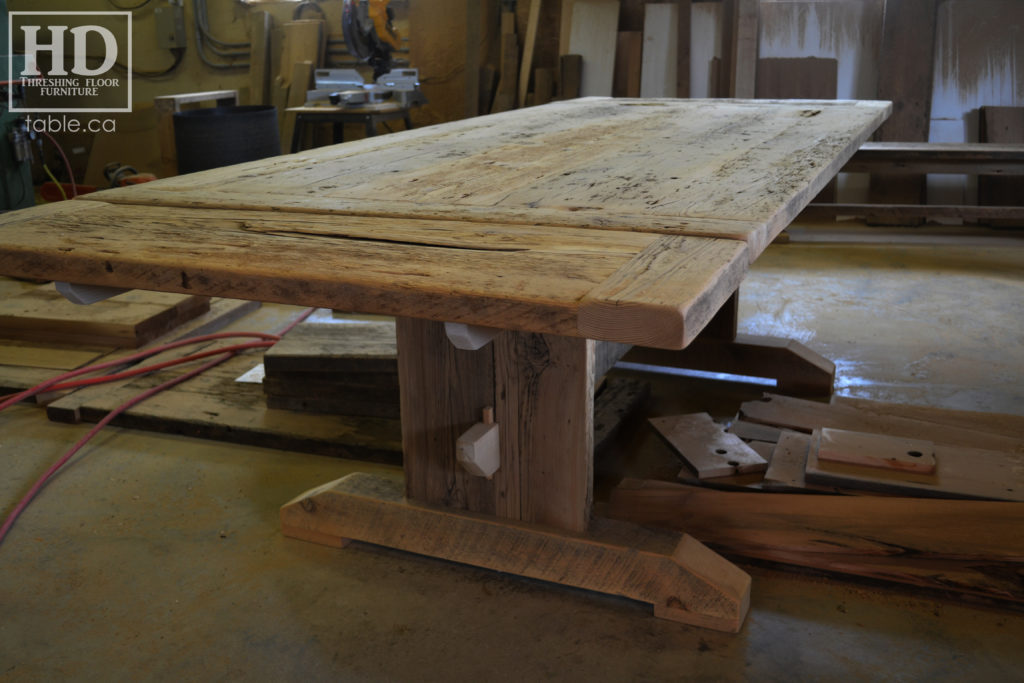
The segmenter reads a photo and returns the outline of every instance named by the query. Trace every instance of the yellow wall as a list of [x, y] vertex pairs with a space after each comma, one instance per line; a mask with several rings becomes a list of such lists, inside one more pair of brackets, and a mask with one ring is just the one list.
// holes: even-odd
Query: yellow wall
[[[212, 68], [203, 63], [198, 55], [193, 14], [194, 2], [187, 0], [185, 6], [187, 48], [181, 65], [168, 76], [153, 78], [136, 75], [133, 79], [133, 112], [126, 114], [101, 115], [116, 119], [117, 133], [66, 135], [60, 138], [73, 160], [78, 180], [101, 186], [105, 183], [101, 171], [104, 164], [113, 161], [131, 164], [139, 170], [159, 173], [160, 161], [153, 98], [162, 95], [225, 89], [238, 89], [242, 103], [249, 103], [249, 71], [245, 68], [222, 70]], [[249, 42], [250, 16], [253, 11], [268, 11], [273, 18], [274, 28], [271, 39], [272, 76], [278, 74], [283, 35], [282, 25], [292, 19], [297, 2], [281, 1], [257, 2], [247, 5], [237, 0], [207, 0], [210, 30], [217, 38], [229, 42]], [[164, 69], [173, 63], [173, 56], [168, 50], [157, 47], [154, 8], [167, 5], [168, 0], [153, 0], [133, 14], [133, 68], [137, 71], [155, 71]], [[9, 11], [111, 11], [117, 9], [107, 0], [8, 0]], [[341, 41], [341, 0], [319, 0], [317, 4], [326, 12], [330, 41]], [[396, 23], [404, 36], [409, 36], [408, 5], [415, 0], [395, 0], [392, 5], [396, 11]], [[303, 19], [319, 19], [319, 13], [306, 9], [302, 14]], [[138, 4], [141, 0], [117, 0], [117, 4], [128, 7]], [[92, 19], [75, 21], [70, 17], [68, 23], [102, 23]], [[437, 6], [437, 0], [419, 0], [423, 6]], [[334, 54], [334, 61], [349, 59], [344, 55]], [[465, 44], [460, 34], [453, 39], [460, 45]], [[334, 45], [333, 50], [343, 49], [343, 45]]]

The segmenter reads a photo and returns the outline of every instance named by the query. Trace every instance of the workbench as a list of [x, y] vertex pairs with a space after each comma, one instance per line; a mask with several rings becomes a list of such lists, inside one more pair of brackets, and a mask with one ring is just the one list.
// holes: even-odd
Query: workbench
[[355, 106], [341, 105], [305, 105], [286, 109], [286, 114], [294, 114], [296, 118], [292, 138], [289, 142], [291, 153], [298, 152], [306, 130], [306, 126], [321, 123], [332, 123], [333, 142], [336, 144], [344, 142], [344, 124], [349, 123], [362, 123], [365, 127], [365, 137], [373, 137], [377, 135], [377, 126], [381, 123], [399, 120], [403, 121], [407, 131], [412, 129], [409, 109], [396, 102], [380, 102]]
[[[658, 616], [722, 630], [739, 630], [749, 603], [750, 576], [685, 534], [667, 533], [592, 517], [592, 398], [596, 379], [631, 345], [669, 350], [687, 347], [734, 295], [750, 263], [833, 176], [890, 112], [886, 102], [583, 99], [477, 118], [118, 189], [0, 217], [0, 274], [62, 280], [88, 285], [194, 293], [316, 306], [397, 316], [405, 491], [358, 473], [308, 492], [282, 507], [282, 529], [291, 536], [339, 546], [357, 540], [650, 602]], [[488, 478], [458, 463], [459, 439], [490, 421], [497, 425], [498, 468]]]

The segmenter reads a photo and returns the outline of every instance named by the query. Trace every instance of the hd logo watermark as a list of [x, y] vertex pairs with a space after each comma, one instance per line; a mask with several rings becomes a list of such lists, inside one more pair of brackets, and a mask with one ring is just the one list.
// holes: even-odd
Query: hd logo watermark
[[16, 113], [62, 113], [66, 114], [131, 112], [132, 106], [131, 66], [132, 62], [131, 29], [132, 13], [128, 12], [83, 11], [55, 12], [11, 11], [9, 15], [9, 44], [13, 54], [16, 50], [25, 54], [24, 67], [17, 73], [11, 58], [8, 80], [21, 83], [24, 95], [22, 103], [12, 99], [8, 102], [9, 110]]

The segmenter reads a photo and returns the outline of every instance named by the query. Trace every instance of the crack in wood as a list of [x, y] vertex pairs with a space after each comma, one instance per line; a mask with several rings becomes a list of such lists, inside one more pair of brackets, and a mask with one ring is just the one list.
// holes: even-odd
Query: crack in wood
[[528, 248], [495, 246], [484, 245], [466, 246], [384, 238], [380, 237], [373, 238], [362, 236], [352, 236], [347, 234], [306, 229], [288, 229], [268, 228], [244, 222], [240, 225], [243, 230], [269, 235], [273, 235], [285, 237], [298, 235], [347, 240], [353, 242], [389, 244], [408, 246], [467, 251], [504, 252], [511, 253], [532, 251]]

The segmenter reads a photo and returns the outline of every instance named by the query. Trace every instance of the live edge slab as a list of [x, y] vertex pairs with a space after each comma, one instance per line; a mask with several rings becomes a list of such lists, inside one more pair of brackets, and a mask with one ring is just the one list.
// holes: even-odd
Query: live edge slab
[[[592, 391], [603, 362], [594, 340], [662, 349], [684, 349], [736, 291], [749, 265], [850, 158], [891, 111], [886, 102], [837, 101], [649, 100], [585, 98], [476, 118], [93, 194], [0, 216], [0, 274], [98, 285], [262, 300], [397, 316], [405, 485], [404, 492], [364, 476], [346, 478], [309, 492], [282, 507], [282, 527], [288, 535], [339, 545], [354, 539], [651, 602], [658, 616], [712, 628], [739, 630], [749, 603], [750, 578], [685, 534], [656, 538], [643, 529], [592, 518]], [[457, 438], [482, 420], [483, 408], [493, 408], [501, 463], [490, 478], [473, 475], [456, 461]], [[487, 343], [473, 351], [454, 347], [444, 323], [461, 323]]]

